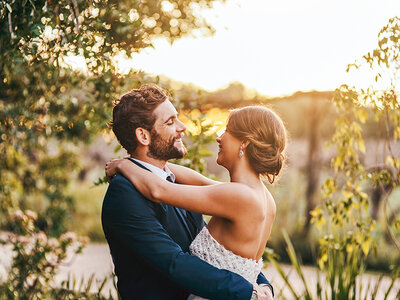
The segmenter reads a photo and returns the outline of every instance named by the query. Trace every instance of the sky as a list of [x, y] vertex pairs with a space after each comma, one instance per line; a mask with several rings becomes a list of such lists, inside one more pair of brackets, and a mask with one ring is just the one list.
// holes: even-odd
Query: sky
[[377, 46], [378, 33], [391, 17], [400, 16], [400, 0], [227, 0], [226, 3], [218, 4], [212, 9], [202, 12], [216, 29], [215, 35], [211, 37], [189, 37], [178, 40], [172, 46], [166, 41], [162, 39], [154, 41], [155, 49], [146, 49], [132, 57], [131, 61], [123, 63], [125, 67], [133, 67], [154, 74], [167, 76], [175, 80], [192, 83], [207, 90], [222, 88], [231, 82], [238, 81], [264, 95], [271, 96], [289, 95], [297, 91], [324, 90], [332, 90], [344, 83], [364, 86], [368, 85], [367, 76], [362, 72], [346, 73], [346, 66]]

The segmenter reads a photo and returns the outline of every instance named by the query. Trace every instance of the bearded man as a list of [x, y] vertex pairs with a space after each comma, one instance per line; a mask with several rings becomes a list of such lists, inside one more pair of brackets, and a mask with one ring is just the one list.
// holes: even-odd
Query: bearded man
[[[103, 230], [109, 246], [118, 280], [117, 286], [121, 299], [186, 299], [190, 293], [211, 299], [254, 299], [253, 285], [240, 276], [227, 270], [218, 269], [188, 253], [190, 244], [205, 224], [202, 215], [171, 206], [150, 201], [140, 194], [131, 182], [119, 173], [111, 181], [103, 202], [102, 213]], [[167, 92], [155, 85], [144, 85], [125, 94], [116, 102], [113, 111], [112, 129], [121, 145], [129, 154], [132, 162], [167, 180], [174, 181], [174, 174], [167, 168], [167, 160], [175, 158], [182, 158], [187, 153], [182, 141], [186, 127], [178, 118], [177, 112], [170, 101], [171, 97]], [[257, 281], [265, 289], [273, 288], [261, 272]]]

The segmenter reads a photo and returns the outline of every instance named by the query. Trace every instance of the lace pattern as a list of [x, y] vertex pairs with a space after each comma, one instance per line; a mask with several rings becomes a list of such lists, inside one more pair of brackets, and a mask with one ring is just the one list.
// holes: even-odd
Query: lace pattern
[[216, 267], [221, 269], [225, 269], [236, 273], [240, 275], [250, 282], [255, 283], [260, 272], [263, 266], [262, 258], [258, 261], [237, 255], [220, 244], [214, 239], [205, 226], [196, 237], [191, 244], [189, 248], [191, 253], [192, 254], [197, 256], [203, 260]]

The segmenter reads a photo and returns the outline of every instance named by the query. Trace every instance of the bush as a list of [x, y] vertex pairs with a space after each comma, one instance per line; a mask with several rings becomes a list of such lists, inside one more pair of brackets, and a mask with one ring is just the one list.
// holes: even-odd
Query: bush
[[70, 232], [65, 233], [56, 238], [49, 238], [44, 232], [39, 230], [35, 223], [37, 217], [36, 213], [28, 210], [24, 212], [17, 210], [11, 217], [16, 229], [16, 233], [4, 233], [0, 240], [3, 245], [11, 246], [12, 250], [12, 263], [7, 273], [7, 277], [0, 285], [0, 299], [41, 299], [53, 296], [57, 299], [101, 299], [100, 292], [108, 278], [105, 278], [96, 295], [90, 294], [91, 281], [90, 279], [84, 291], [77, 290], [72, 289], [76, 286], [71, 286], [64, 282], [61, 288], [55, 287], [53, 280], [60, 264], [67, 259], [81, 252], [84, 246], [88, 242], [87, 238], [77, 237], [76, 233]]

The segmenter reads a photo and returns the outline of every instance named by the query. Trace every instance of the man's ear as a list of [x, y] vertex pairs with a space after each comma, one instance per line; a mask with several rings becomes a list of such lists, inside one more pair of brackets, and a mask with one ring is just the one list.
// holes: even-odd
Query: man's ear
[[150, 132], [147, 130], [141, 127], [137, 127], [135, 131], [136, 136], [139, 143], [144, 146], [148, 146], [150, 143]]

